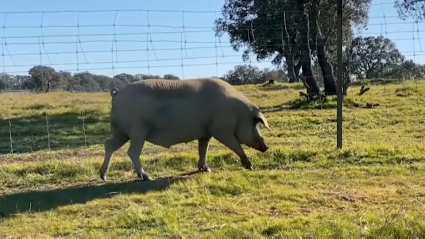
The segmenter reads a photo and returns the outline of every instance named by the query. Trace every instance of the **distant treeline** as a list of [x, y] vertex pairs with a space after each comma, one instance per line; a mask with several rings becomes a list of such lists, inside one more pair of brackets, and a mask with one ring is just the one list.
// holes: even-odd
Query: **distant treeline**
[[[13, 75], [0, 73], [0, 91], [12, 91], [23, 90], [39, 92], [47, 92], [57, 90], [73, 92], [93, 92], [108, 91], [114, 87], [121, 88], [126, 85], [133, 82], [146, 79], [178, 79], [180, 78], [172, 74], [166, 74], [162, 76], [157, 75], [139, 74], [128, 74], [124, 73], [116, 75], [113, 77], [102, 75], [93, 74], [89, 72], [82, 72], [73, 74], [65, 71], [57, 71], [53, 68], [49, 66], [43, 66], [39, 65], [31, 68], [28, 75]], [[221, 77], [214, 76], [235, 85], [248, 84], [256, 84], [264, 82], [269, 79], [282, 80], [286, 80], [286, 74], [281, 70], [268, 70], [270, 69], [261, 70], [257, 67], [250, 65], [240, 65]]]

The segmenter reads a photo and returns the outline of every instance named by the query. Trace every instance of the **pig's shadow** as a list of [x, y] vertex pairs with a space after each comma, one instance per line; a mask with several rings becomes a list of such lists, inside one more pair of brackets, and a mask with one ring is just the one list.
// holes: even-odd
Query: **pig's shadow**
[[167, 189], [173, 184], [179, 181], [185, 180], [188, 177], [197, 173], [197, 171], [192, 172], [170, 177], [157, 178], [152, 181], [132, 181], [126, 182], [108, 183], [97, 185], [89, 185], [42, 191], [31, 191], [0, 196], [0, 218], [7, 218], [21, 212], [39, 212], [48, 211], [56, 208], [62, 206], [77, 204], [83, 204], [95, 199], [104, 198], [109, 198], [119, 194], [133, 194], [131, 193], [144, 194], [153, 191], [163, 191]]

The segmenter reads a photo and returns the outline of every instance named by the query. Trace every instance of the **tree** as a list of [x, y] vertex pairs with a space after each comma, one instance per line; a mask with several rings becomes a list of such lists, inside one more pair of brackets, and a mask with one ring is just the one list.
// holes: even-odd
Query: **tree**
[[61, 88], [60, 87], [63, 83], [61, 76], [51, 67], [38, 65], [33, 67], [29, 70], [29, 74], [31, 77], [32, 84], [34, 85], [34, 89], [37, 91], [41, 91], [48, 92], [53, 89], [57, 88]]
[[390, 72], [398, 66], [404, 61], [404, 58], [398, 50], [394, 42], [389, 39], [382, 36], [374, 37], [363, 37], [359, 36], [354, 39], [352, 43], [351, 72], [361, 78], [365, 78], [369, 79], [381, 77]]
[[158, 75], [153, 75], [147, 74], [149, 75], [143, 74], [136, 74], [135, 76], [137, 80], [153, 79], [160, 79], [162, 78]]
[[90, 92], [95, 92], [100, 90], [100, 86], [94, 79], [93, 75], [91, 73], [87, 72], [80, 72], [82, 73], [78, 73], [74, 74], [74, 77], [78, 82], [83, 91]]
[[63, 83], [63, 88], [68, 91], [75, 91], [79, 90], [76, 88], [79, 88], [74, 86], [79, 85], [79, 83], [74, 79], [72, 74], [70, 72], [64, 71], [59, 71], [58, 73], [62, 79]]
[[412, 60], [406, 60], [400, 64], [395, 66], [388, 71], [383, 74], [383, 77], [399, 79], [409, 79], [422, 78], [422, 80], [425, 76], [425, 66], [414, 63]]
[[300, 50], [301, 48], [300, 56], [300, 60], [304, 77], [303, 82], [306, 87], [307, 91], [307, 95], [308, 97], [320, 94], [320, 89], [318, 85], [315, 77], [312, 71], [312, 60], [310, 42], [310, 21], [306, 12], [305, 5], [305, 0], [299, 0], [294, 4], [296, 7], [296, 21], [300, 34]]
[[163, 77], [163, 79], [177, 80], [181, 79], [179, 77], [172, 74], [165, 74]]
[[[215, 20], [215, 30], [217, 36], [221, 36], [225, 33], [228, 33], [230, 37], [230, 42], [234, 50], [238, 51], [243, 47], [249, 47], [243, 53], [243, 59], [247, 61], [250, 51], [257, 55], [257, 61], [263, 60], [270, 57], [274, 57], [272, 62], [276, 65], [280, 65], [285, 57], [288, 67], [288, 75], [291, 82], [297, 81], [295, 66], [299, 56], [298, 41], [298, 37], [293, 14], [286, 14], [286, 11], [291, 11], [293, 5], [284, 0], [275, 1], [241, 0], [226, 0], [222, 10], [222, 17]], [[297, 64], [298, 70], [301, 64]]]
[[35, 84], [33, 80], [30, 76], [22, 76], [27, 78], [22, 79], [21, 84], [21, 88], [25, 90], [35, 90]]
[[102, 91], [108, 91], [114, 87], [113, 79], [110, 77], [103, 75], [95, 75], [93, 74], [92, 76], [94, 81], [96, 81], [98, 83], [99, 87]]
[[394, 6], [397, 8], [400, 19], [401, 18], [404, 20], [410, 17], [414, 18], [414, 19], [419, 21], [424, 20], [425, 16], [425, 0], [396, 0]]
[[0, 73], [0, 91], [6, 90], [10, 87], [8, 86], [10, 81], [11, 76], [7, 74], [3, 73]]
[[112, 78], [112, 82], [110, 84], [110, 88], [116, 87], [120, 89], [129, 84], [138, 80], [136, 77], [130, 74], [125, 73], [121, 73], [123, 74], [116, 75]]
[[[326, 94], [336, 94], [336, 88], [333, 65], [329, 59], [336, 59], [336, 5], [333, 1], [321, 0], [226, 0], [222, 9], [222, 17], [216, 20], [215, 29], [217, 37], [227, 32], [230, 37], [230, 42], [234, 50], [239, 51], [243, 46], [248, 48], [242, 53], [245, 61], [250, 52], [256, 54], [258, 61], [273, 57], [273, 63], [279, 66], [285, 59], [287, 66], [289, 82], [297, 81], [299, 69], [302, 68], [304, 82], [309, 92], [315, 94], [320, 92], [315, 76], [311, 70], [312, 59], [315, 54], [318, 58], [322, 73]], [[371, 0], [346, 0], [343, 5], [344, 10], [343, 29], [344, 40], [350, 39], [352, 35], [351, 25], [358, 25], [367, 23], [367, 15]]]
[[270, 80], [279, 81], [288, 81], [287, 76], [284, 71], [280, 69], [272, 70], [265, 68], [262, 73], [262, 78], [266, 81]]
[[258, 67], [250, 65], [239, 65], [235, 66], [234, 70], [230, 70], [224, 77], [226, 81], [233, 85], [241, 85], [250, 83], [255, 84], [261, 83], [265, 81], [262, 74], [263, 73]]

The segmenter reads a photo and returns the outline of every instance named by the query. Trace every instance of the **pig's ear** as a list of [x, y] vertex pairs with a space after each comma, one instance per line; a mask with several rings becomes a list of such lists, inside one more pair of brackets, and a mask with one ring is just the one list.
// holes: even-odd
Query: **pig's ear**
[[266, 119], [262, 113], [260, 112], [259, 112], [256, 117], [255, 121], [256, 123], [260, 122], [261, 123], [270, 131], [271, 131], [268, 123]]

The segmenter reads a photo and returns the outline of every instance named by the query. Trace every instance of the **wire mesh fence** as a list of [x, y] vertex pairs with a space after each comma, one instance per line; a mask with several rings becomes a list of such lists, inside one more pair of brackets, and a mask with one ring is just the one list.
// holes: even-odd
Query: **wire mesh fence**
[[[182, 78], [207, 77], [224, 75], [239, 65], [272, 68], [277, 59], [270, 57], [257, 62], [258, 54], [251, 53], [243, 54], [234, 50], [240, 47], [227, 36], [218, 36], [212, 25], [206, 25], [200, 18], [213, 20], [220, 16], [220, 11], [99, 10], [87, 11], [2, 12], [1, 54], [2, 66], [0, 102], [2, 106], [0, 124], [0, 154], [10, 154], [101, 145], [109, 135], [108, 111], [110, 106], [109, 94], [103, 93], [113, 87], [120, 87], [132, 81], [148, 78]], [[379, 144], [401, 147], [402, 143], [422, 144], [425, 130], [422, 119], [423, 111], [418, 105], [424, 103], [422, 81], [425, 70], [422, 64], [424, 56], [421, 35], [423, 23], [400, 19], [392, 2], [371, 5], [366, 29], [356, 30], [351, 40], [344, 37], [344, 51], [350, 56], [348, 76], [344, 74], [344, 81], [350, 81], [344, 102], [344, 145]], [[250, 85], [241, 89], [271, 118], [270, 122], [275, 128], [272, 144], [297, 146], [317, 138], [319, 146], [330, 147], [336, 144], [336, 123], [335, 100], [330, 99], [311, 102], [303, 99], [307, 96], [298, 93], [305, 91], [307, 81], [300, 77], [300, 82], [292, 84], [284, 83], [266, 88], [259, 84]], [[302, 28], [287, 24], [286, 20], [276, 24], [247, 26], [238, 30], [246, 32], [247, 38], [256, 48], [279, 49], [301, 47], [305, 43], [288, 41], [288, 31], [297, 30], [299, 38], [304, 38]], [[315, 33], [313, 43], [308, 42], [311, 51], [312, 71], [323, 89], [325, 78], [336, 78], [336, 46], [326, 45], [327, 53], [334, 67], [331, 75], [325, 75], [320, 62], [320, 37]], [[250, 82], [248, 75], [237, 76], [251, 83], [263, 83], [267, 78]], [[57, 91], [50, 94], [32, 94], [37, 87], [45, 91]], [[336, 39], [337, 32], [331, 28], [326, 32]], [[31, 18], [25, 25], [16, 18]], [[278, 76], [279, 81], [288, 81], [288, 75]], [[281, 69], [286, 69], [288, 61], [282, 60]], [[266, 36], [262, 35], [265, 31], [271, 33]], [[303, 63], [304, 59], [300, 58], [298, 64]]]

